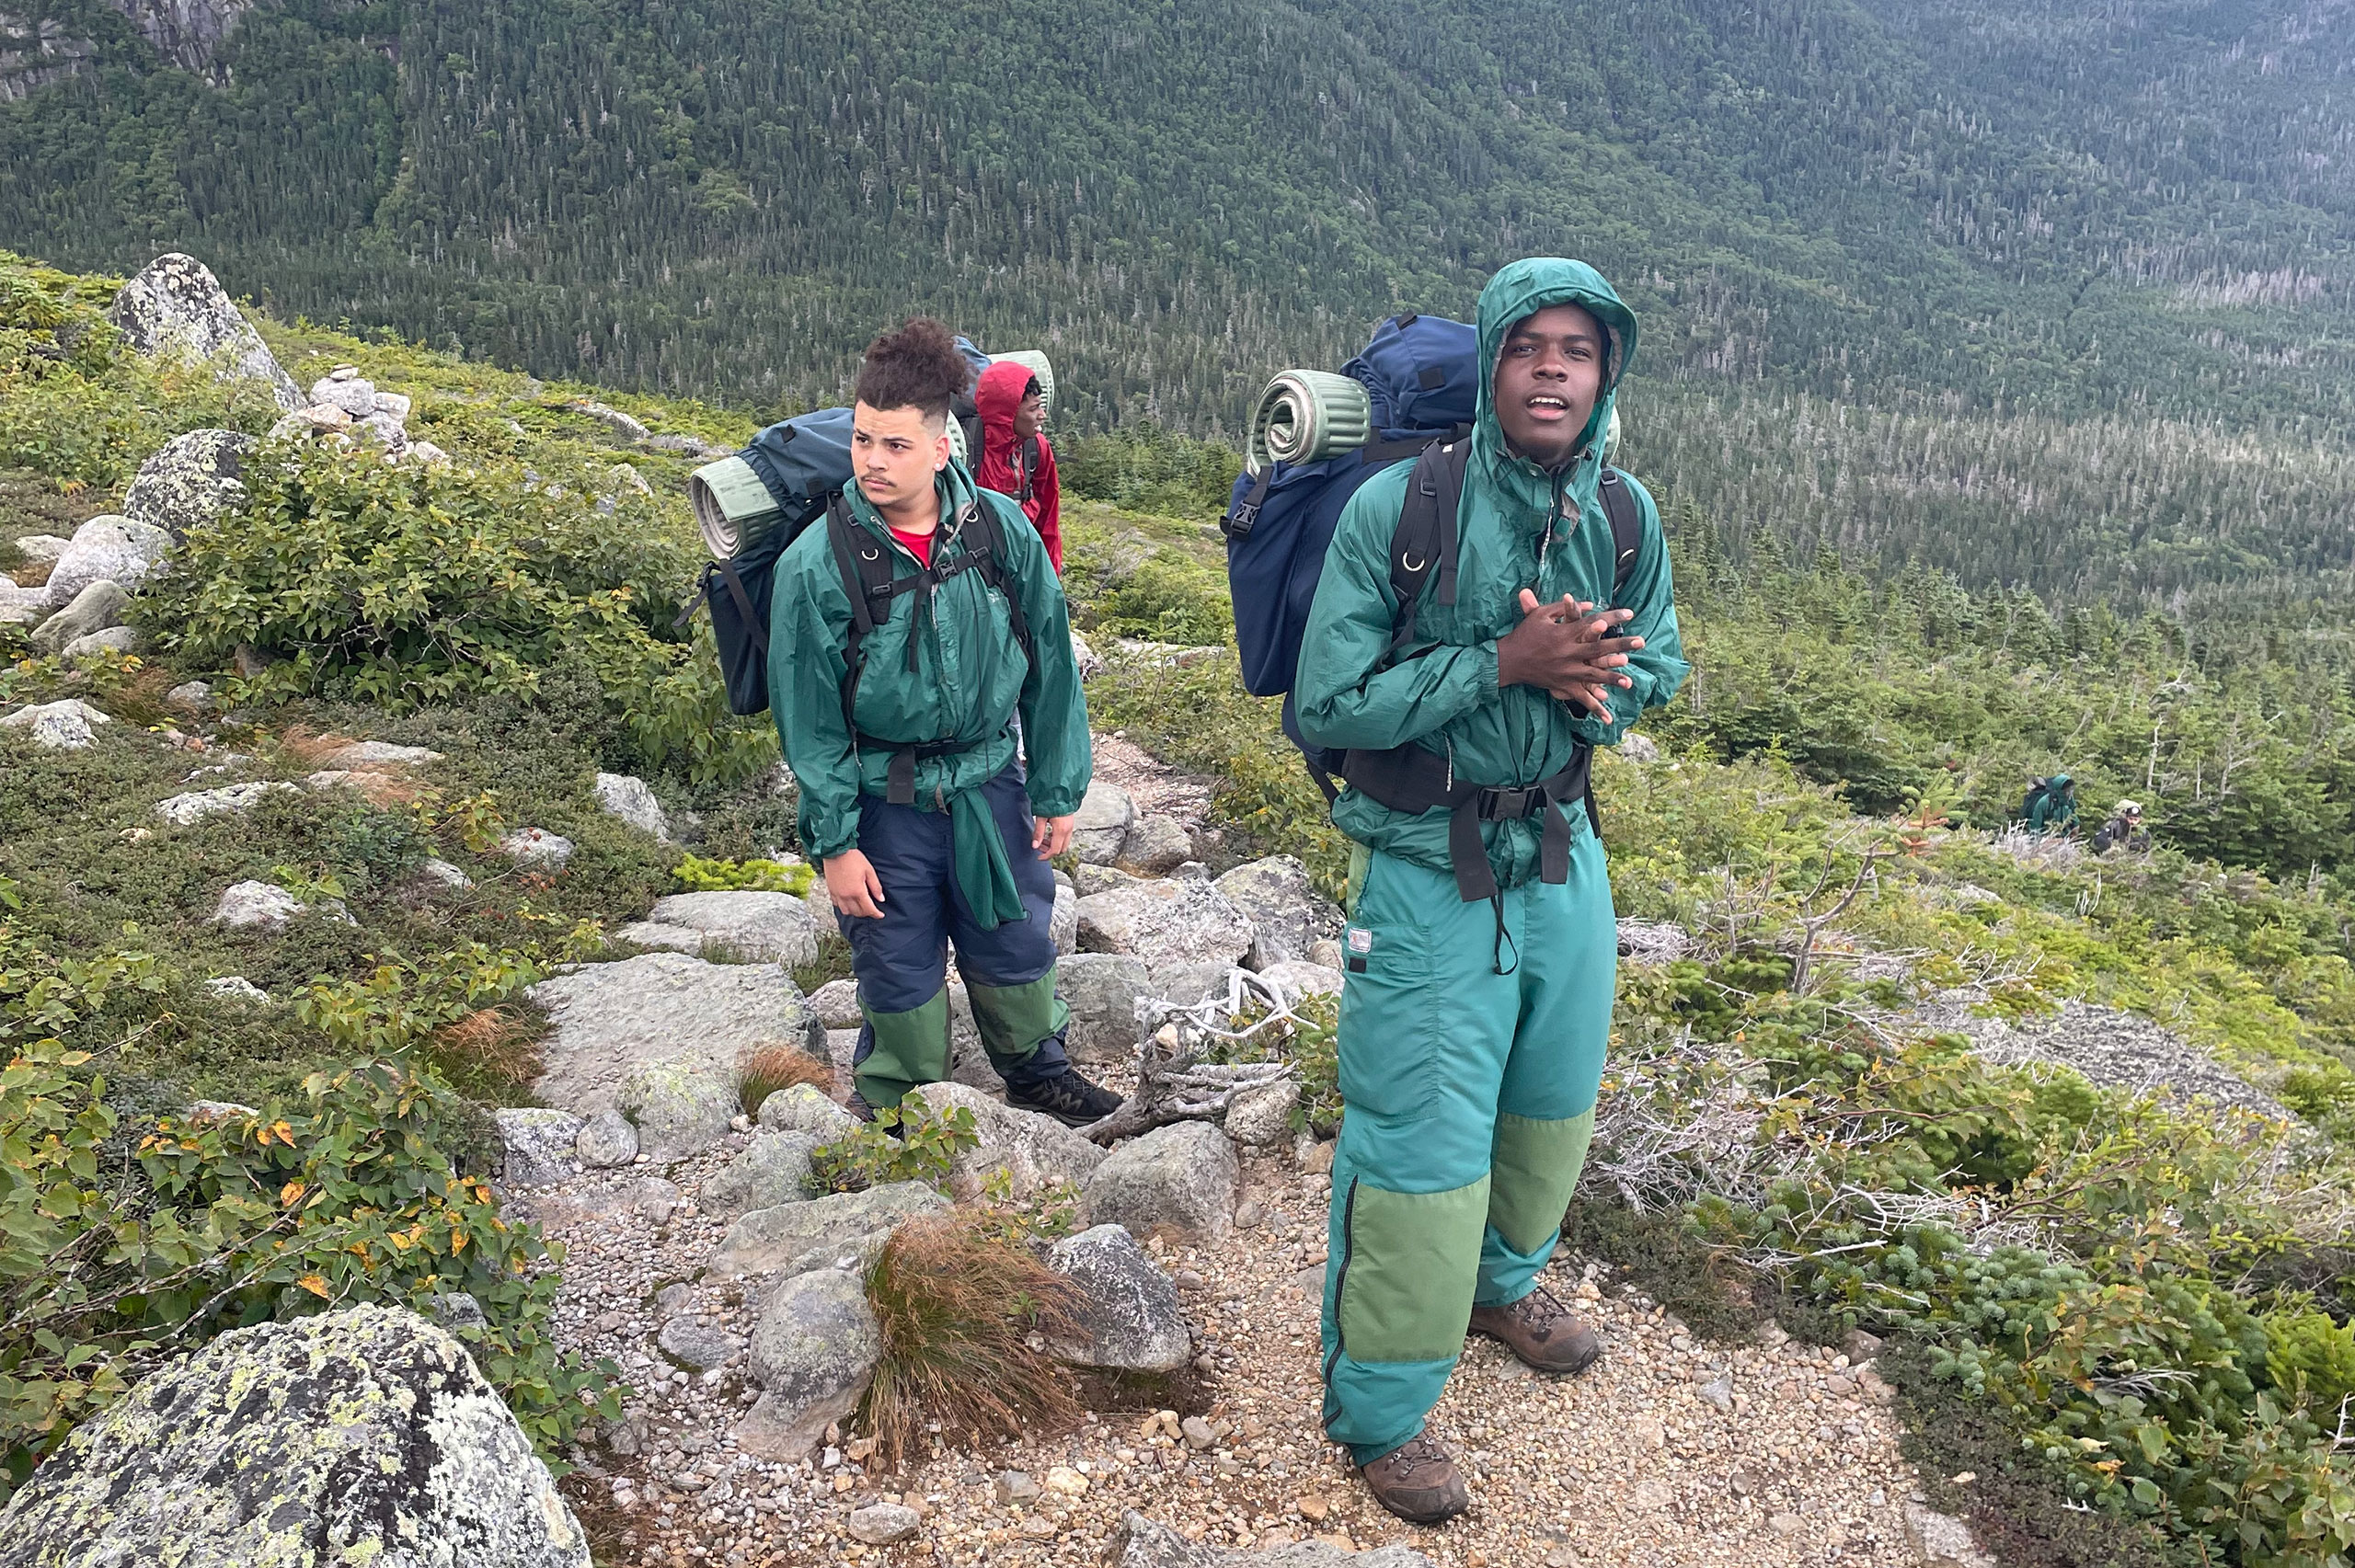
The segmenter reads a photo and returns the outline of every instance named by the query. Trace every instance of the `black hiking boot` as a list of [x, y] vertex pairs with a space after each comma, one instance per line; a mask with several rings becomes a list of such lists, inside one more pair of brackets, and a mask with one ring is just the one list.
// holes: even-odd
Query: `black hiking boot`
[[[859, 1122], [870, 1125], [877, 1123], [877, 1112], [855, 1088], [844, 1103], [844, 1108]], [[891, 1138], [904, 1139], [905, 1134], [902, 1126], [896, 1120], [883, 1129]]]
[[1008, 1084], [1005, 1102], [1011, 1107], [1045, 1115], [1074, 1128], [1088, 1126], [1109, 1115], [1123, 1103], [1120, 1096], [1097, 1086], [1066, 1065], [1061, 1071], [1019, 1090]]

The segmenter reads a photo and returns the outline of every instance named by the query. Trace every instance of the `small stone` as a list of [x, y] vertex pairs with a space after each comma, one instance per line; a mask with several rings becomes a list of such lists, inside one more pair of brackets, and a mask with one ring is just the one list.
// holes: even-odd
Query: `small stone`
[[575, 846], [569, 839], [537, 828], [525, 828], [506, 835], [500, 842], [500, 851], [526, 869], [546, 871], [559, 870], [573, 854]]
[[1882, 1339], [1863, 1330], [1851, 1328], [1841, 1344], [1850, 1366], [1860, 1367], [1875, 1359], [1885, 1346]]
[[871, 1545], [887, 1545], [904, 1540], [914, 1535], [920, 1527], [920, 1517], [913, 1509], [902, 1505], [879, 1503], [853, 1511], [847, 1521], [847, 1529], [855, 1539]]
[[173, 687], [166, 692], [164, 700], [167, 705], [186, 714], [200, 715], [210, 711], [213, 705], [213, 695], [210, 684], [202, 681], [190, 681]]
[[1666, 1481], [1648, 1477], [1637, 1482], [1630, 1492], [1630, 1500], [1636, 1507], [1655, 1511], [1669, 1508], [1675, 1501], [1675, 1491]]
[[1981, 1547], [1965, 1521], [1933, 1509], [1918, 1502], [1908, 1502], [1903, 1510], [1905, 1533], [1919, 1553], [1925, 1568], [1996, 1568], [1996, 1560]]
[[1332, 1140], [1320, 1140], [1304, 1133], [1295, 1143], [1295, 1162], [1302, 1172], [1308, 1174], [1329, 1175], [1337, 1145]]
[[1150, 815], [1137, 818], [1130, 827], [1114, 863], [1117, 868], [1139, 876], [1151, 877], [1165, 876], [1192, 856], [1191, 840], [1183, 826], [1168, 816]]
[[1301, 1517], [1312, 1523], [1323, 1523], [1330, 1514], [1330, 1505], [1325, 1498], [1315, 1493], [1302, 1495], [1295, 1503], [1295, 1510]]
[[267, 1005], [270, 1000], [268, 993], [241, 976], [226, 976], [207, 980], [206, 987], [213, 994], [224, 1000], [240, 1001], [255, 1005]]
[[292, 919], [304, 912], [306, 907], [290, 892], [272, 884], [253, 880], [234, 884], [224, 889], [211, 918], [213, 922], [236, 929], [281, 930]]
[[1188, 1416], [1180, 1423], [1180, 1432], [1187, 1446], [1198, 1451], [1208, 1449], [1216, 1444], [1219, 1435], [1210, 1423], [1200, 1416]]
[[697, 1372], [726, 1365], [735, 1351], [726, 1333], [681, 1317], [665, 1324], [658, 1335], [658, 1345], [666, 1356]]
[[597, 1112], [584, 1122], [576, 1141], [576, 1155], [585, 1166], [597, 1169], [613, 1168], [629, 1164], [638, 1152], [639, 1141], [636, 1127], [615, 1110], [609, 1107]]
[[104, 629], [72, 639], [60, 649], [60, 657], [71, 664], [97, 658], [106, 653], [131, 654], [138, 651], [144, 643], [140, 633], [129, 626], [117, 626]]
[[1778, 1536], [1790, 1537], [1798, 1534], [1804, 1528], [1804, 1521], [1798, 1515], [1788, 1513], [1778, 1513], [1772, 1516], [1768, 1522], [1770, 1529]]
[[1696, 1391], [1700, 1398], [1722, 1413], [1732, 1413], [1734, 1402], [1730, 1374], [1723, 1374], [1701, 1385]]
[[631, 775], [599, 773], [594, 779], [593, 795], [603, 810], [661, 842], [669, 842], [671, 836], [666, 815], [645, 781]]
[[1035, 1479], [1026, 1471], [1007, 1471], [1000, 1473], [993, 1482], [993, 1496], [999, 1506], [1035, 1500], [1040, 1494], [1040, 1487]]
[[1088, 1478], [1074, 1470], [1062, 1465], [1049, 1469], [1044, 1483], [1047, 1490], [1067, 1496], [1077, 1497], [1085, 1495], [1089, 1488]]
[[293, 785], [281, 782], [254, 782], [174, 795], [155, 804], [155, 815], [176, 826], [188, 826], [213, 816], [245, 813], [273, 793], [299, 793]]
[[1246, 1200], [1235, 1211], [1234, 1223], [1239, 1229], [1254, 1229], [1265, 1219], [1265, 1212], [1258, 1201]]
[[561, 1110], [511, 1106], [491, 1112], [505, 1151], [503, 1180], [511, 1187], [556, 1185], [570, 1177], [572, 1158], [582, 1124], [581, 1118]]
[[1297, 1082], [1289, 1077], [1243, 1092], [1234, 1097], [1222, 1121], [1228, 1135], [1246, 1147], [1263, 1147], [1279, 1143], [1292, 1133], [1292, 1117], [1300, 1099]]
[[1857, 1385], [1854, 1380], [1844, 1376], [1834, 1375], [1826, 1380], [1826, 1391], [1834, 1397], [1846, 1398], [1854, 1396], [1857, 1391]]

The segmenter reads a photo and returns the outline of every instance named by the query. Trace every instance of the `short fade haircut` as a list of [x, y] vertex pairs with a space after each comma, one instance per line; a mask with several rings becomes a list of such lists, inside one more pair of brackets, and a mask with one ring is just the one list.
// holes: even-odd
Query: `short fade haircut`
[[909, 318], [900, 328], [880, 335], [868, 345], [856, 384], [856, 400], [879, 411], [914, 406], [928, 418], [946, 419], [954, 400], [971, 387], [972, 371], [947, 326], [936, 319], [920, 316]]

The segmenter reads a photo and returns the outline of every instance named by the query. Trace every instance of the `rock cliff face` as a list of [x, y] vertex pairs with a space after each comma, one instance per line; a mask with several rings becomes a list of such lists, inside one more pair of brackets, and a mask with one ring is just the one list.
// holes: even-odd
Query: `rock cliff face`
[[[108, 0], [163, 57], [190, 71], [203, 74], [226, 37], [255, 0]], [[0, 8], [0, 102], [21, 98], [41, 86], [73, 75], [94, 59], [98, 52], [92, 39], [71, 36], [67, 24], [52, 19], [33, 20]]]

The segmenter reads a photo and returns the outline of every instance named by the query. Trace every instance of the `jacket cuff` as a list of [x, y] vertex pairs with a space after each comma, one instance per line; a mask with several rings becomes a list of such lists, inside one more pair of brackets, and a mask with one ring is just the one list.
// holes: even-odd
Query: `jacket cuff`
[[1032, 814], [1040, 818], [1053, 818], [1077, 815], [1081, 802], [1066, 795], [1056, 794], [1043, 796], [1034, 795], [1029, 796], [1029, 804]]
[[1499, 666], [1497, 641], [1491, 639], [1476, 646], [1472, 650], [1478, 700], [1480, 704], [1494, 702], [1499, 695]]

